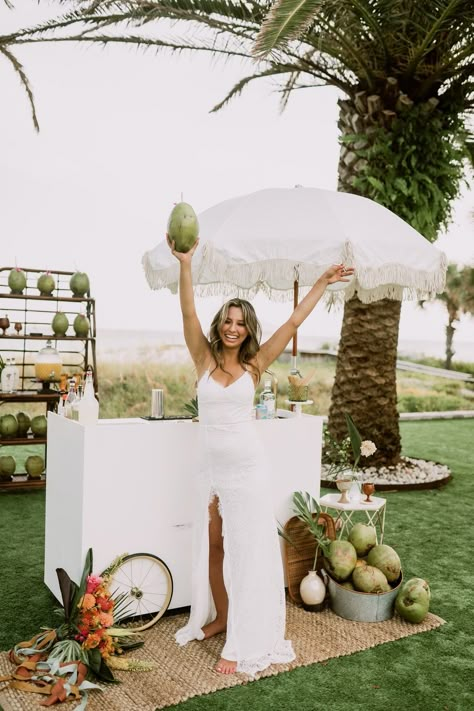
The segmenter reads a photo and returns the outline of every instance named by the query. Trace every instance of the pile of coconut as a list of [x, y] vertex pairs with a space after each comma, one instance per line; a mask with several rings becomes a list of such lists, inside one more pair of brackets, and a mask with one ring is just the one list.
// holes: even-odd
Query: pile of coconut
[[[324, 565], [331, 578], [346, 588], [368, 594], [381, 594], [390, 591], [400, 585], [402, 575], [401, 562], [397, 552], [390, 546], [376, 543], [376, 532], [373, 526], [357, 523], [351, 529], [347, 540], [336, 540], [331, 542], [324, 557]], [[402, 618], [414, 623], [420, 623], [429, 611], [430, 590], [427, 582], [420, 578], [412, 578], [401, 586], [395, 602], [395, 609]]]

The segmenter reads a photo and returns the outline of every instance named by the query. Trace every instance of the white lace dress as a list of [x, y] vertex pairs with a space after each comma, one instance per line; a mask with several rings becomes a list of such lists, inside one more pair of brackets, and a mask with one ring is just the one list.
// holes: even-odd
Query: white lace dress
[[214, 496], [218, 496], [223, 525], [224, 553], [224, 580], [229, 600], [226, 642], [221, 657], [237, 662], [237, 671], [253, 675], [274, 663], [286, 663], [296, 658], [290, 641], [285, 640], [285, 598], [283, 572], [275, 517], [273, 512], [271, 490], [263, 449], [257, 437], [257, 423], [252, 417], [254, 382], [249, 372], [245, 372], [240, 378], [227, 387], [222, 386], [207, 373], [200, 380], [198, 386], [200, 445], [199, 465], [196, 472], [195, 517], [193, 528], [193, 556], [191, 613], [187, 625], [176, 633], [176, 640], [181, 646], [194, 639], [203, 640], [202, 627], [214, 619], [215, 611], [209, 580], [208, 505]]

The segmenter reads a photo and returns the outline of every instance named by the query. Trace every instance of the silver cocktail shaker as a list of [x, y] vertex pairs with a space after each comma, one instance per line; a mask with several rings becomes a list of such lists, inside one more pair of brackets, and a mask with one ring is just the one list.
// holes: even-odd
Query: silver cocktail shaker
[[152, 389], [151, 394], [151, 418], [155, 419], [164, 418], [164, 408], [163, 389]]

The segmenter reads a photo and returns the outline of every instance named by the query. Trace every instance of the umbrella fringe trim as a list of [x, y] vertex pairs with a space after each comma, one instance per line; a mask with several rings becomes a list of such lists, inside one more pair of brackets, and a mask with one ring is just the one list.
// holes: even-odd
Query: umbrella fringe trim
[[[258, 293], [264, 293], [271, 301], [283, 302], [293, 300], [293, 277], [298, 274], [302, 298], [329, 265], [311, 265], [299, 264], [280, 259], [229, 265], [224, 254], [215, 249], [211, 243], [205, 243], [199, 260], [193, 263], [193, 278], [196, 296], [234, 296], [251, 299]], [[327, 292], [325, 299], [329, 305], [341, 303], [357, 295], [360, 301], [367, 304], [386, 298], [396, 300], [430, 299], [444, 290], [448, 260], [445, 254], [440, 252], [438, 268], [432, 272], [410, 268], [400, 264], [389, 264], [374, 268], [361, 268], [354, 258], [350, 243], [345, 243], [345, 262], [354, 266], [356, 270], [356, 278], [346, 289], [336, 292]], [[141, 260], [149, 286], [153, 289], [169, 288], [175, 295], [178, 290], [179, 269], [177, 263], [159, 270], [155, 269], [147, 251]], [[202, 283], [206, 277], [213, 280]], [[270, 285], [281, 284], [280, 288]]]

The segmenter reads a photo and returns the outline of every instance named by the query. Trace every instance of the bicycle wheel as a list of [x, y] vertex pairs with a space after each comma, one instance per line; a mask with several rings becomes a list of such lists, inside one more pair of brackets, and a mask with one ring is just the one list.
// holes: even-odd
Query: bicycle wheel
[[120, 613], [115, 625], [129, 628], [138, 631], [146, 630], [152, 626], [159, 620], [169, 607], [173, 591], [173, 580], [169, 568], [159, 557], [148, 553], [136, 553], [125, 556], [122, 562], [110, 577], [109, 587], [115, 599], [119, 598], [120, 602], [117, 606]]

